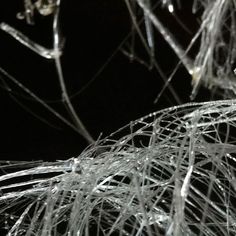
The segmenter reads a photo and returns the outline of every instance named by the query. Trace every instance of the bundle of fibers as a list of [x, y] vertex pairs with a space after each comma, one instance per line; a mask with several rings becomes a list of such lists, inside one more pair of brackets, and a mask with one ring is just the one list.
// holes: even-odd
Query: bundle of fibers
[[[135, 2], [143, 12], [145, 26], [144, 28], [146, 32], [142, 33], [138, 25], [136, 18], [136, 12], [138, 12], [132, 3], [132, 0], [125, 0], [135, 28], [140, 36], [146, 49], [152, 60], [154, 60], [156, 44], [154, 31], [157, 30], [175, 53], [192, 78], [192, 83], [193, 87], [192, 94], [192, 98], [195, 98], [200, 85], [203, 85], [211, 90], [217, 89], [227, 97], [231, 98], [235, 97], [236, 92], [235, 77], [236, 70], [235, 67], [236, 55], [235, 51], [236, 43], [236, 14], [235, 16], [236, 7], [235, 0], [192, 0], [188, 1], [174, 0], [163, 0], [159, 1], [145, 0], [135, 0]], [[189, 33], [192, 35], [187, 47], [183, 47], [177, 33], [173, 34], [164, 20], [161, 20], [160, 14], [157, 9], [159, 5], [167, 9], [170, 14], [179, 24], [179, 26], [187, 31], [185, 26], [178, 17], [182, 18], [184, 22], [198, 22], [199, 26], [195, 33]], [[193, 18], [184, 18], [185, 11], [190, 12]], [[188, 3], [192, 7], [185, 7]]]
[[131, 123], [109, 136], [84, 150], [78, 157], [63, 161], [49, 162], [1, 162], [0, 193], [0, 215], [1, 226], [6, 235], [48, 236], [65, 235], [69, 236], [92, 235], [164, 235], [169, 236], [194, 235], [236, 235], [236, 210], [235, 205], [236, 187], [235, 172], [236, 161], [235, 157], [236, 149], [234, 143], [235, 125], [236, 100], [189, 104], [170, 108], [155, 113]]

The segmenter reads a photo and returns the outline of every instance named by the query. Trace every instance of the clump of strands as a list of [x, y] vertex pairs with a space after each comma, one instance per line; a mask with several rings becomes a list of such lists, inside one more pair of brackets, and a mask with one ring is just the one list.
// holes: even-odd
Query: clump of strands
[[[178, 17], [181, 13], [181, 6], [185, 1], [164, 0], [159, 2], [148, 0], [139, 0], [133, 1], [129, 0], [125, 0], [126, 4], [128, 8], [135, 28], [151, 58], [150, 67], [157, 67], [155, 64], [155, 39], [154, 28], [161, 34], [180, 60], [180, 62], [167, 81], [164, 89], [168, 86], [179, 65], [182, 64], [191, 76], [193, 88], [191, 97], [194, 99], [201, 84], [211, 89], [215, 88], [224, 91], [226, 97], [230, 98], [235, 97], [236, 92], [235, 85], [235, 62], [236, 56], [235, 52], [236, 46], [236, 20], [235, 15], [236, 5], [234, 0], [218, 0], [214, 1], [202, 0], [192, 0], [192, 13], [198, 17], [201, 15], [201, 19], [199, 19], [199, 28], [196, 33], [191, 32], [192, 36], [187, 48], [183, 48], [178, 41], [178, 36], [173, 35], [163, 22], [159, 18], [157, 11], [158, 6], [162, 4], [163, 8], [168, 10], [170, 14], [178, 21], [183, 28], [186, 28]], [[145, 33], [141, 32], [140, 25], [136, 18], [135, 13], [137, 12], [136, 5], [143, 11], [143, 20], [145, 24]], [[198, 52], [193, 55], [189, 55], [191, 51], [198, 44]]]
[[[69, 235], [73, 236], [86, 235], [164, 235], [168, 236], [195, 235], [236, 235], [236, 181], [235, 176], [236, 154], [235, 138], [236, 130], [236, 100], [223, 101], [188, 104], [165, 109], [133, 122], [104, 139], [94, 143], [77, 157], [65, 161], [47, 162], [1, 162], [0, 191], [0, 222], [7, 235]], [[151, 57], [151, 63], [155, 65], [154, 50], [153, 25], [157, 28], [175, 52], [193, 78], [193, 96], [195, 96], [200, 82], [210, 87], [217, 86], [235, 93], [233, 71], [235, 56], [235, 0], [195, 1], [193, 9], [202, 9], [202, 23], [187, 49], [183, 50], [171, 34], [160, 22], [154, 12], [152, 1], [146, 0], [126, 1], [135, 27]], [[33, 43], [9, 26], [2, 23], [0, 28], [40, 55], [55, 59], [58, 70], [60, 72], [59, 47], [56, 37], [54, 50], [45, 53], [45, 49]], [[143, 10], [146, 29], [146, 37], [141, 32], [133, 10], [136, 3]], [[193, 60], [187, 56], [189, 50], [201, 35], [199, 52]], [[62, 76], [60, 81], [67, 105], [76, 120], [73, 108], [67, 97]], [[90, 137], [77, 118], [77, 126], [84, 137], [92, 142]], [[175, 1], [163, 1], [162, 2], [173, 14]], [[58, 36], [55, 22], [54, 35]], [[49, 13], [54, 12], [51, 6]]]
[[[231, 133], [235, 133], [236, 125], [235, 121], [236, 103], [232, 101], [218, 101], [199, 104], [189, 104], [175, 107], [160, 111], [131, 123], [110, 136], [87, 149], [78, 157], [65, 161], [59, 161], [52, 163], [16, 163], [8, 166], [2, 163], [1, 170], [5, 171], [4, 175], [0, 177], [1, 190], [0, 205], [1, 223], [4, 223], [9, 235], [150, 235], [236, 235], [236, 210], [235, 205], [236, 187], [235, 170], [236, 160], [235, 156], [236, 148]], [[19, 171], [10, 171], [16, 167]]]

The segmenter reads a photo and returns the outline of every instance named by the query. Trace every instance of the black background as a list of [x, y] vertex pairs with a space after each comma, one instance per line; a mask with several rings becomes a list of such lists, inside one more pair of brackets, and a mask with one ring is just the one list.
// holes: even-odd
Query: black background
[[[66, 0], [62, 2], [60, 18], [61, 30], [64, 37], [64, 53], [62, 57], [62, 63], [67, 86], [70, 95], [80, 91], [77, 95], [72, 98], [72, 102], [85, 125], [95, 139], [102, 133], [102, 138], [129, 122], [154, 111], [173, 105], [178, 104], [167, 89], [157, 104], [153, 103], [164, 84], [160, 75], [155, 70], [151, 71], [139, 63], [131, 61], [118, 48], [127, 36], [127, 43], [122, 45], [121, 49], [128, 49], [129, 35], [131, 28], [131, 21], [124, 0], [94, 0], [78, 1]], [[88, 144], [76, 133], [65, 125], [35, 102], [24, 98], [25, 94], [3, 76], [1, 80], [1, 87], [4, 79], [15, 93], [10, 93], [3, 89], [0, 90], [0, 160], [34, 160], [39, 159], [48, 160], [65, 159], [79, 154]], [[45, 100], [54, 102], [49, 104], [66, 116], [61, 103], [55, 101], [59, 100], [61, 95], [55, 69], [54, 62], [40, 57], [3, 32], [0, 32], [0, 66], [40, 97]], [[6, 22], [19, 30], [35, 41], [47, 47], [52, 47], [52, 17], [43, 17], [36, 14], [34, 26], [27, 25], [24, 20], [16, 20], [16, 14], [23, 10], [23, 1], [10, 1], [1, 2], [0, 20]], [[191, 1], [188, 5], [183, 5], [181, 11], [177, 9], [177, 13], [191, 31], [192, 35], [183, 30], [177, 22], [175, 18], [171, 16], [166, 9], [158, 7], [157, 12], [160, 18], [173, 33], [184, 47], [186, 46], [198, 26], [196, 19], [191, 13]], [[159, 34], [155, 31], [156, 57], [158, 63], [168, 77], [179, 61]], [[180, 67], [171, 83], [183, 103], [190, 101], [189, 97], [191, 92], [191, 79], [183, 67]], [[22, 103], [35, 114], [45, 119], [52, 124], [58, 127], [58, 129], [52, 128], [22, 108], [17, 102]], [[136, 51], [147, 63], [148, 59], [137, 36]], [[201, 90], [196, 99], [198, 101], [208, 100], [208, 94], [207, 90]], [[90, 80], [94, 80], [85, 90], [81, 90]], [[137, 15], [141, 18], [142, 12], [138, 10]]]

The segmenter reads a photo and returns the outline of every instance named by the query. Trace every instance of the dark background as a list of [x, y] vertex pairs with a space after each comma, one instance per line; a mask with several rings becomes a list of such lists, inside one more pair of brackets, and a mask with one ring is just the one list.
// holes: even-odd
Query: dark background
[[[164, 85], [163, 80], [156, 70], [151, 70], [135, 61], [131, 62], [121, 51], [121, 49], [129, 49], [131, 25], [131, 21], [124, 0], [94, 0], [78, 1], [66, 0], [62, 2], [60, 18], [62, 35], [64, 36], [64, 53], [62, 59], [62, 64], [69, 94], [78, 94], [72, 98], [72, 102], [85, 125], [95, 139], [102, 133], [102, 138], [131, 121], [141, 117], [149, 113], [178, 103], [167, 89], [158, 103], [154, 105], [154, 100]], [[79, 154], [87, 145], [83, 138], [65, 125], [36, 102], [26, 98], [24, 93], [2, 75], [1, 79], [0, 102], [0, 160], [35, 160], [39, 159], [48, 160], [65, 159]], [[0, 66], [40, 97], [49, 102], [49, 104], [66, 116], [66, 112], [59, 100], [61, 95], [55, 69], [54, 62], [40, 57], [3, 32], [0, 32]], [[16, 19], [16, 14], [23, 10], [23, 1], [16, 1], [11, 0], [1, 3], [0, 20], [9, 24], [44, 46], [52, 47], [52, 17], [35, 16], [35, 26], [27, 25], [25, 21]], [[176, 12], [191, 32], [186, 32], [164, 8], [158, 7], [157, 12], [160, 18], [177, 38], [183, 46], [186, 46], [198, 26], [196, 19], [191, 13], [191, 4], [189, 0], [189, 5], [184, 5], [180, 11], [177, 7]], [[170, 75], [178, 62], [178, 59], [159, 34], [155, 31], [156, 53], [156, 59], [166, 76]], [[183, 67], [180, 67], [171, 83], [183, 103], [190, 101], [189, 97], [191, 92], [191, 79]], [[135, 51], [144, 61], [149, 62], [148, 57], [136, 34], [136, 42]], [[207, 91], [202, 89], [197, 96], [196, 101], [203, 101], [208, 99], [209, 95]], [[36, 116], [41, 117], [58, 128], [53, 128], [41, 121]], [[4, 90], [4, 81], [13, 89], [11, 93]], [[31, 111], [34, 115], [23, 109], [19, 102]], [[137, 11], [138, 20], [142, 18], [142, 11]], [[82, 89], [91, 79], [92, 81], [86, 89]], [[144, 24], [140, 24], [141, 30]], [[126, 43], [122, 44], [126, 38]]]

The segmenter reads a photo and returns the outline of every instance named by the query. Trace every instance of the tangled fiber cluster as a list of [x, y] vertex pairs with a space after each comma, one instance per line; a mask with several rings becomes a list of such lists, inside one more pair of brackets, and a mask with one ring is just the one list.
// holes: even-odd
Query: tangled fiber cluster
[[[134, 25], [139, 35], [142, 39], [143, 43], [151, 58], [155, 56], [155, 30], [159, 32], [178, 57], [185, 68], [192, 77], [193, 90], [192, 91], [192, 99], [196, 96], [199, 86], [202, 85], [210, 89], [218, 89], [229, 98], [235, 97], [236, 92], [235, 85], [235, 62], [236, 56], [235, 52], [236, 44], [236, 24], [235, 11], [236, 7], [235, 0], [194, 0], [190, 1], [170, 0], [155, 1], [149, 0], [135, 0], [135, 2], [143, 12], [146, 32], [142, 34], [137, 22], [135, 13], [137, 9], [131, 4], [133, 0], [125, 0]], [[170, 14], [179, 22], [182, 29], [184, 24], [177, 17], [183, 15], [184, 6], [190, 2], [192, 16], [199, 21], [199, 26], [196, 32], [191, 32], [191, 39], [186, 47], [182, 46], [178, 39], [178, 35], [175, 35], [169, 30], [166, 22], [160, 19], [157, 9], [160, 2], [162, 7], [168, 10]], [[191, 50], [194, 50], [194, 47], [197, 47], [197, 52], [190, 54]]]
[[[165, 109], [133, 122], [104, 139], [98, 140], [77, 157], [65, 161], [49, 162], [0, 162], [0, 221], [1, 235], [54, 236], [107, 235], [136, 235], [195, 236], [236, 235], [236, 181], [235, 177], [236, 167], [236, 123], [236, 100], [216, 101], [218, 102], [193, 103]], [[230, 97], [235, 95], [235, 33], [235, 0], [193, 0], [193, 13], [202, 12], [201, 23], [199, 29], [192, 39], [187, 49], [182, 49], [182, 47], [158, 18], [152, 0], [139, 0], [133, 1], [125, 0], [135, 28], [151, 59], [151, 64], [155, 66], [154, 27], [159, 31], [191, 75], [193, 80], [193, 98], [201, 82], [208, 87], [218, 87], [229, 92]], [[55, 60], [62, 93], [68, 109], [76, 124], [71, 124], [35, 95], [1, 69], [2, 73], [51, 112], [72, 128], [79, 127], [78, 131], [89, 143], [94, 142], [77, 116], [68, 96], [61, 68], [58, 20], [60, 1], [44, 1], [51, 4], [38, 5], [40, 14], [54, 14], [53, 29], [54, 45], [52, 50], [48, 50], [37, 44], [7, 24], [1, 22], [0, 29], [8, 33], [22, 44], [43, 57]], [[138, 5], [143, 12], [146, 34], [142, 34], [141, 29], [136, 19], [135, 10]], [[161, 2], [173, 14], [175, 5], [181, 1], [162, 0]], [[189, 50], [200, 40], [199, 52], [192, 58], [188, 54]], [[26, 12], [36, 8], [26, 7]]]
[[236, 235], [236, 210], [235, 206], [236, 186], [235, 172], [236, 156], [236, 147], [234, 143], [236, 102], [232, 100], [178, 106], [160, 111], [131, 123], [105, 139], [88, 148], [78, 157], [65, 161], [59, 161], [52, 163], [1, 163], [2, 174], [0, 178], [1, 189], [0, 202], [0, 220], [8, 235], [70, 235], [74, 236], [85, 235], [164, 235], [168, 236], [193, 235]]

